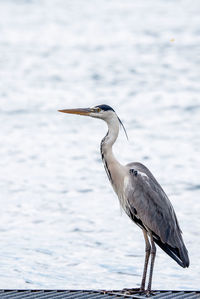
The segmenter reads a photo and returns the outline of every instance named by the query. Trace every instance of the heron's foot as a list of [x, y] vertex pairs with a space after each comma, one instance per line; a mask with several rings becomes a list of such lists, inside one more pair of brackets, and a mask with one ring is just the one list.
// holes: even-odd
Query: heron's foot
[[145, 281], [142, 281], [139, 291], [140, 293], [144, 294], [145, 292]]
[[145, 288], [143, 287], [140, 288], [138, 293], [142, 295], [146, 294]]
[[153, 291], [149, 290], [147, 290], [145, 291], [146, 297], [150, 297], [154, 295]]
[[130, 295], [138, 293], [140, 293], [140, 289], [138, 288], [129, 288], [131, 289], [127, 288], [123, 288], [125, 289], [122, 289], [122, 292], [125, 294]]

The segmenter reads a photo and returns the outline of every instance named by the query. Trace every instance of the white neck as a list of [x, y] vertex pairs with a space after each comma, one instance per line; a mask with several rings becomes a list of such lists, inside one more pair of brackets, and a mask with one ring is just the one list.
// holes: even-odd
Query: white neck
[[113, 113], [113, 117], [108, 119], [109, 120], [105, 119], [105, 120], [108, 126], [108, 131], [105, 137], [102, 139], [101, 144], [101, 152], [104, 157], [111, 158], [112, 155], [114, 159], [114, 157], [112, 151], [112, 147], [116, 140], [118, 136], [119, 132], [119, 121], [116, 115], [114, 114]]
[[125, 207], [124, 198], [124, 181], [127, 174], [127, 167], [120, 164], [116, 159], [112, 151], [112, 147], [116, 140], [118, 136], [119, 132], [119, 126], [120, 124], [117, 115], [113, 113], [113, 116], [108, 119], [104, 119], [107, 123], [108, 127], [108, 131], [106, 136], [105, 136], [101, 142], [101, 152], [102, 158], [106, 172], [115, 192], [118, 196], [122, 207]]
[[116, 140], [118, 136], [119, 132], [119, 121], [116, 115], [114, 114], [113, 113], [113, 117], [105, 120], [107, 123], [108, 127], [108, 131], [105, 137], [102, 139], [101, 144], [101, 152], [102, 158], [108, 177], [112, 184], [113, 184], [112, 173], [113, 165], [115, 168], [118, 164], [119, 167], [121, 165], [116, 159], [113, 153], [112, 148], [112, 147]]

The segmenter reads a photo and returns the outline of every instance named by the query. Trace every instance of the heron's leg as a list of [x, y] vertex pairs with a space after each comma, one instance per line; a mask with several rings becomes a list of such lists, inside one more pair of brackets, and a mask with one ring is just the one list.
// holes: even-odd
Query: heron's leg
[[154, 242], [153, 237], [151, 232], [149, 232], [151, 241], [151, 259], [150, 272], [148, 285], [147, 292], [147, 296], [150, 295], [151, 291], [152, 279], [153, 273], [153, 269], [155, 260], [156, 252], [156, 247]]
[[141, 285], [140, 290], [141, 291], [143, 292], [145, 290], [145, 286], [147, 271], [148, 264], [151, 248], [149, 240], [147, 235], [147, 231], [143, 229], [143, 231], [145, 242], [145, 259], [143, 273]]

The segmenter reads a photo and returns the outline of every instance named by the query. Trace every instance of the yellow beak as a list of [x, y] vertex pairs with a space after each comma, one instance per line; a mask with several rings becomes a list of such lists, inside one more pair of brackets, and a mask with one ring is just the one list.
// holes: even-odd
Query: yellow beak
[[90, 115], [91, 111], [92, 112], [90, 108], [80, 108], [76, 109], [69, 109], [57, 110], [60, 112], [71, 114], [86, 115]]

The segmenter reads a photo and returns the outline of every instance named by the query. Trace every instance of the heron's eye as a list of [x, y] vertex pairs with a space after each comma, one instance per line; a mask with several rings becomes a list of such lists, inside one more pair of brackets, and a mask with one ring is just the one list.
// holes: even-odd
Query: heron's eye
[[97, 112], [100, 112], [101, 110], [98, 106], [96, 109]]

